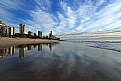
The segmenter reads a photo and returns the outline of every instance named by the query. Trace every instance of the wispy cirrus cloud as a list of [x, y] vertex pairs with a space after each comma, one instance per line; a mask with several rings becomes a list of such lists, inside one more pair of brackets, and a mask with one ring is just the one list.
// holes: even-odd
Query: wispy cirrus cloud
[[10, 24], [13, 23], [17, 24], [22, 23], [26, 24], [26, 29], [32, 31], [37, 32], [38, 30], [42, 31], [46, 34], [51, 30], [56, 34], [61, 34], [80, 33], [101, 33], [110, 31], [114, 32], [119, 31], [121, 31], [121, 8], [121, 1], [119, 0], [94, 0], [96, 1], [90, 0], [53, 0], [55, 1], [47, 0], [35, 0], [29, 3], [24, 1], [18, 0], [18, 2], [17, 2], [14, 0], [1, 0], [0, 5], [0, 10], [2, 11], [0, 14], [1, 15], [3, 15], [0, 18], [6, 22]]

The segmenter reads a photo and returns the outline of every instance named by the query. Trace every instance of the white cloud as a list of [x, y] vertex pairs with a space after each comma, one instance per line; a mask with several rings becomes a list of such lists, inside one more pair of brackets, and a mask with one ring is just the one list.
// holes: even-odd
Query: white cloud
[[68, 20], [67, 18], [70, 29], [71, 28], [75, 27], [75, 23], [77, 18], [76, 19], [75, 13], [70, 9], [72, 8], [68, 7], [67, 14]]
[[[31, 14], [30, 14], [33, 19], [31, 22], [34, 21], [33, 25], [32, 26], [39, 29], [44, 31], [45, 30], [52, 30], [56, 33], [54, 34], [69, 33], [73, 33], [80, 32], [78, 33], [85, 32], [91, 33], [100, 32], [106, 32], [107, 30], [107, 29], [112, 31], [113, 29], [118, 27], [120, 26], [120, 22], [119, 19], [121, 15], [119, 11], [121, 7], [121, 2], [116, 2], [118, 1], [105, 5], [107, 6], [102, 7], [101, 10], [100, 9], [98, 13], [96, 10], [97, 8], [106, 2], [106, 0], [99, 0], [94, 7], [94, 4], [93, 6], [91, 1], [87, 1], [87, 3], [80, 6], [76, 11], [72, 9], [70, 9], [72, 8], [65, 3], [67, 2], [60, 2], [61, 7], [63, 10], [63, 12], [61, 13], [58, 12], [58, 18], [59, 22], [57, 22], [53, 20], [55, 17], [49, 13], [44, 11], [43, 11], [39, 8], [36, 9], [31, 11]], [[48, 0], [44, 1], [48, 3], [48, 9], [51, 5], [51, 4]], [[42, 3], [40, 4], [41, 3], [37, 1], [37, 2], [39, 5], [45, 4], [42, 0]], [[77, 23], [80, 25], [76, 26], [76, 24]]]
[[[120, 12], [117, 12], [121, 9], [120, 5], [121, 6], [120, 4], [121, 2], [114, 2], [116, 3], [109, 4], [103, 8], [98, 12], [93, 12], [97, 14], [93, 14], [91, 18], [88, 20], [90, 21], [80, 24], [81, 25], [77, 28], [80, 29], [78, 28], [83, 27], [85, 28], [81, 31], [83, 32], [87, 32], [85, 31], [92, 32], [98, 32], [100, 29], [101, 26], [103, 28], [102, 30], [102, 32], [104, 28], [104, 30], [104, 32], [107, 27], [109, 28], [110, 27], [111, 29], [116, 28], [118, 24], [116, 24], [115, 23], [117, 22], [117, 18], [118, 19], [121, 17]], [[114, 24], [115, 24], [115, 25], [113, 28], [111, 25]], [[85, 16], [84, 18], [86, 18]]]
[[[54, 17], [52, 15], [39, 9], [38, 7], [37, 9], [30, 11], [30, 15], [32, 18], [32, 20], [23, 21], [27, 24], [28, 27], [29, 25], [30, 30], [31, 28], [36, 30], [35, 31], [35, 32], [40, 31], [46, 32], [45, 33], [45, 35], [48, 31], [53, 30], [54, 25], [56, 24], [53, 19], [52, 17]], [[33, 30], [31, 30], [31, 31], [32, 31]]]
[[51, 6], [51, 1], [49, 0], [35, 0], [35, 2], [39, 5], [37, 7], [42, 9], [43, 10], [49, 10]]
[[22, 9], [21, 4], [22, 6], [22, 4], [21, 0], [16, 0], [18, 1], [14, 0], [0, 0], [0, 5], [1, 3], [0, 8], [1, 8], [9, 10], [12, 9]]
[[[21, 0], [18, 0], [16, 1], [16, 0], [0, 0], [0, 19], [3, 20], [4, 23], [8, 24], [8, 25], [12, 25], [12, 26], [17, 27], [18, 25], [17, 23], [13, 23], [13, 22], [16, 22], [19, 21], [20, 19], [18, 19], [15, 17], [15, 14], [16, 12], [14, 12], [14, 9], [16, 11], [16, 10], [20, 10], [24, 12], [26, 12], [25, 9], [23, 7], [24, 4], [22, 3]], [[14, 24], [14, 25], [13, 24]], [[16, 24], [16, 25], [15, 25]]]
[[11, 12], [11, 10], [15, 10], [20, 9], [22, 10], [21, 4], [22, 5], [21, 1], [19, 0], [15, 1], [17, 0], [0, 0], [0, 20], [4, 21], [2, 22], [10, 26], [16, 27], [17, 29], [18, 25], [18, 24], [12, 22], [16, 22], [18, 20], [20, 20], [15, 18], [15, 13]]
[[[14, 13], [10, 12], [9, 9], [11, 9], [15, 10], [19, 9], [23, 11], [28, 14], [31, 18], [29, 19], [22, 20], [25, 25], [26, 23], [26, 29], [32, 31], [36, 32], [39, 30], [45, 32], [45, 34], [49, 34], [47, 33], [51, 30], [56, 33], [54, 34], [71, 33], [80, 33], [85, 32], [90, 33], [105, 32], [108, 30], [113, 31], [117, 31], [117, 30], [121, 31], [121, 27], [120, 29], [121, 23], [120, 17], [121, 19], [121, 2], [120, 0], [114, 1], [115, 0], [107, 2], [107, 0], [98, 0], [94, 6], [92, 0], [86, 0], [86, 2], [84, 4], [79, 1], [81, 0], [72, 0], [75, 1], [72, 6], [68, 5], [71, 3], [68, 4], [66, 3], [70, 1], [68, 0], [69, 1], [63, 0], [65, 1], [60, 1], [60, 7], [61, 7], [60, 11], [57, 12], [57, 16], [53, 15], [50, 11], [52, 5], [51, 0], [35, 0], [36, 4], [37, 4], [34, 10], [33, 10], [26, 12], [22, 6], [23, 4], [25, 7], [25, 4], [20, 1], [22, 0], [18, 0], [17, 2], [14, 0], [1, 0], [0, 3], [0, 11], [1, 11], [0, 15], [3, 15], [0, 18], [4, 19], [7, 23], [11, 23], [7, 21], [11, 21], [14, 17]], [[3, 7], [3, 5], [5, 6], [6, 4], [6, 7]], [[75, 7], [76, 7], [76, 9], [72, 8]], [[81, 5], [80, 6], [80, 7], [77, 6]], [[97, 10], [98, 9], [100, 10]]]

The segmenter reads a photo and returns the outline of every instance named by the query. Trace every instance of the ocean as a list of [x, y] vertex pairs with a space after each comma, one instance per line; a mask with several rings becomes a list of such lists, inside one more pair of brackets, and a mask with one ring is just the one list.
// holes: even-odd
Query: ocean
[[1, 49], [0, 50], [0, 81], [48, 81], [120, 81], [121, 79], [121, 42], [116, 40], [117, 41], [110, 41], [94, 40], [96, 41], [90, 40], [81, 40], [77, 39], [79, 40], [72, 40], [60, 41], [60, 43], [46, 44], [32, 44], [13, 46], [7, 48]]

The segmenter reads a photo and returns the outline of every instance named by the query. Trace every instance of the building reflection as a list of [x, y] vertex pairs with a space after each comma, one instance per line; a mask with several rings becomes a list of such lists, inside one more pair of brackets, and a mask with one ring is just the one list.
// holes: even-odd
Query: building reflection
[[32, 50], [32, 45], [30, 44], [27, 45], [28, 50]]
[[37, 44], [33, 44], [33, 47], [36, 48]]
[[52, 50], [52, 44], [49, 44], [49, 48], [51, 52]]
[[12, 46], [12, 55], [14, 55], [16, 51], [16, 50], [15, 46]]
[[42, 44], [38, 44], [38, 51], [42, 51]]
[[[52, 51], [52, 47], [54, 47], [54, 45], [56, 45], [57, 43], [49, 43], [49, 49], [50, 49], [50, 51]], [[58, 43], [59, 44], [59, 43]]]
[[12, 55], [12, 47], [9, 47], [9, 54]]
[[0, 58], [2, 58], [7, 55], [5, 55], [5, 50], [4, 49], [0, 49]]
[[25, 56], [25, 51], [36, 50], [37, 48], [37, 51], [42, 51], [43, 47], [43, 46], [47, 46], [51, 52], [52, 50], [54, 45], [59, 44], [57, 43], [49, 43], [47, 44], [27, 44], [15, 46], [13, 46], [6, 48], [0, 49], [0, 59], [5, 57], [8, 56], [13, 55], [18, 53], [18, 57], [20, 58], [24, 58]]
[[0, 49], [0, 58], [4, 58], [6, 56], [10, 55], [14, 55], [16, 51], [16, 50], [15, 46], [11, 46], [13, 47], [3, 48], [5, 49]]
[[24, 45], [19, 45], [19, 58], [24, 58]]
[[5, 49], [5, 55], [7, 55], [9, 51], [9, 49]]

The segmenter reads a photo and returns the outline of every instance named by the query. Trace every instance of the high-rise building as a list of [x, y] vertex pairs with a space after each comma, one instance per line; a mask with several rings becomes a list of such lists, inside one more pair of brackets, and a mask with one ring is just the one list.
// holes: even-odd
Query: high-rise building
[[7, 25], [3, 23], [1, 27], [1, 35], [5, 35], [7, 32], [8, 26]]
[[52, 38], [52, 31], [50, 31], [49, 36], [49, 38]]
[[0, 34], [1, 36], [5, 36], [8, 32], [7, 33], [8, 27], [6, 24], [2, 23], [2, 20], [0, 20]]
[[2, 24], [2, 20], [0, 20], [0, 24]]
[[1, 30], [2, 26], [2, 20], [0, 20], [0, 36], [2, 32], [2, 28]]
[[2, 21], [0, 21], [0, 39], [2, 35], [2, 28], [1, 30], [2, 26]]
[[42, 38], [42, 32], [40, 31], [38, 31], [38, 37], [41, 38]]
[[34, 38], [38, 37], [37, 36], [35, 32], [34, 34]]
[[28, 38], [31, 38], [32, 36], [32, 32], [30, 31], [28, 31]]
[[13, 37], [15, 37], [16, 30], [14, 26], [13, 29]]
[[2, 22], [0, 19], [0, 35], [3, 36], [8, 36], [8, 34], [11, 38], [14, 34], [15, 36], [15, 31], [16, 31], [14, 27], [10, 27], [3, 23]]
[[23, 24], [19, 24], [19, 29], [20, 37], [23, 38], [24, 36], [24, 29], [25, 25]]
[[13, 27], [9, 27], [9, 37], [13, 37], [15, 34], [16, 29]]
[[19, 26], [20, 34], [24, 34], [24, 29], [25, 25], [23, 24], [19, 24]]
[[9, 36], [9, 26], [7, 26], [7, 28], [5, 32], [5, 36]]

